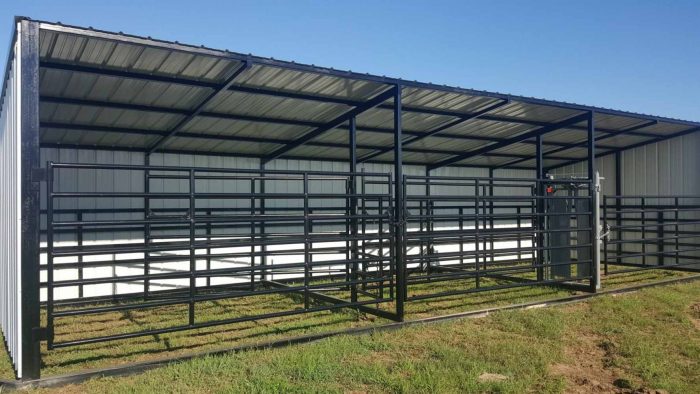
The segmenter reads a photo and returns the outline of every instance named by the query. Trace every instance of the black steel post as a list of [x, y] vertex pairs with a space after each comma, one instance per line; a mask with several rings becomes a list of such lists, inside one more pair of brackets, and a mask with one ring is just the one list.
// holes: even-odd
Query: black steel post
[[46, 283], [47, 295], [46, 307], [47, 319], [47, 350], [53, 350], [54, 330], [54, 246], [54, 218], [53, 177], [54, 176], [53, 163], [49, 162], [47, 165], [47, 224], [46, 247], [47, 264], [46, 265], [47, 279]]
[[493, 168], [490, 168], [489, 171], [489, 194], [488, 192], [490, 198], [489, 203], [489, 229], [491, 234], [489, 238], [490, 244], [490, 261], [492, 265], [495, 260], [494, 245], [494, 208], [494, 198], [493, 200], [494, 192], [494, 176], [495, 172]]
[[[266, 273], [268, 272], [266, 267], [267, 263], [267, 246], [265, 242], [266, 240], [265, 216], [266, 212], [266, 201], [264, 197], [260, 199], [260, 212], [261, 218], [259, 226], [259, 231], [263, 244], [260, 249], [261, 251], [261, 256], [260, 263], [263, 268], [261, 271], [260, 278], [261, 282], [266, 280]], [[265, 169], [265, 165], [261, 162], [259, 167], [260, 171], [260, 193], [264, 196], [266, 192]]]
[[[352, 262], [351, 273], [351, 302], [357, 302], [357, 284], [359, 264], [358, 242], [357, 197], [356, 179], [355, 175], [357, 164], [356, 139], [356, 119], [354, 116], [349, 119], [349, 169], [351, 174], [349, 180], [350, 209], [349, 212], [351, 216], [351, 229], [350, 233], [351, 239], [351, 258]], [[363, 280], [367, 278], [363, 277]]]
[[589, 189], [590, 230], [590, 245], [591, 252], [590, 254], [591, 262], [589, 263], [591, 276], [590, 281], [590, 292], [596, 292], [598, 271], [599, 251], [597, 239], [598, 239], [598, 229], [596, 225], [598, 219], [595, 214], [598, 210], [597, 201], [595, 197], [597, 192], [596, 178], [595, 149], [595, 113], [589, 110], [587, 124], [587, 132], [588, 174], [588, 179], [590, 180]]
[[395, 207], [394, 205], [395, 247], [395, 261], [397, 281], [396, 311], [398, 320], [403, 321], [404, 317], [404, 302], [407, 296], [407, 290], [404, 249], [404, 202], [403, 187], [404, 180], [402, 170], [402, 121], [401, 117], [402, 113], [402, 87], [398, 84], [394, 86], [394, 109], [393, 113], [394, 119], [394, 178], [395, 184], [394, 191]]
[[[616, 209], [615, 222], [618, 227], [616, 234], [617, 245], [616, 248], [616, 256], [617, 254], [616, 263], [621, 261], [620, 257], [622, 256], [623, 246], [622, 239], [623, 241], [622, 220], [622, 203], [621, 198], [623, 192], [622, 189], [622, 153], [619, 151], [615, 153], [615, 211]], [[607, 261], [606, 264], [606, 274], [608, 273], [607, 268]]]
[[544, 266], [544, 252], [545, 254], [544, 241], [545, 237], [544, 233], [546, 217], [545, 214], [545, 208], [546, 204], [544, 198], [545, 194], [544, 185], [543, 162], [542, 135], [536, 136], [536, 189], [536, 214], [534, 217], [536, 221], [536, 240], [537, 246], [533, 251], [538, 254], [536, 260], [537, 270], [537, 281], [543, 281], [545, 277]]
[[657, 220], [658, 224], [657, 231], [657, 265], [664, 265], [665, 261], [665, 236], [664, 223], [665, 219], [664, 212], [665, 214], [663, 207], [662, 209], [660, 203], [657, 214]]
[[475, 221], [474, 219], [475, 226], [474, 236], [475, 244], [475, 282], [476, 288], [480, 288], [480, 277], [479, 273], [480, 267], [480, 238], [479, 231], [480, 223], [479, 214], [480, 206], [479, 197], [480, 193], [479, 189], [480, 189], [479, 181], [477, 178], [475, 181], [475, 196], [474, 201]]
[[22, 355], [22, 364], [16, 367], [22, 371], [22, 379], [36, 379], [40, 377], [41, 362], [40, 341], [40, 189], [41, 178], [36, 175], [40, 167], [39, 130], [39, 22], [23, 20], [19, 23], [21, 30], [18, 36], [21, 51], [20, 63], [21, 67], [21, 99], [19, 104], [21, 108], [21, 128], [20, 132], [21, 150], [21, 206], [22, 216], [21, 237], [22, 339], [21, 347]]
[[196, 224], [195, 211], [195, 173], [193, 169], [189, 169], [189, 174], [189, 231], [189, 252], [190, 266], [189, 299], [189, 325], [195, 325], [195, 308], [196, 286], [196, 267], [195, 244], [195, 228]]
[[146, 251], [144, 253], [143, 274], [145, 278], [143, 282], [144, 283], [143, 296], [144, 300], [148, 300], [149, 294], [150, 281], [148, 278], [150, 271], [150, 253], [148, 250], [151, 243], [151, 225], [149, 220], [150, 216], [150, 199], [148, 195], [150, 192], [150, 173], [148, 169], [150, 165], [150, 153], [146, 152], [144, 159], [144, 194], [144, 219], [146, 223], [144, 227], [144, 243]]
[[310, 268], [311, 261], [310, 230], [311, 222], [309, 207], [309, 178], [308, 173], [304, 172], [303, 177], [303, 192], [304, 228], [304, 309], [309, 309], [309, 296], [310, 298], [309, 289], [311, 271]]

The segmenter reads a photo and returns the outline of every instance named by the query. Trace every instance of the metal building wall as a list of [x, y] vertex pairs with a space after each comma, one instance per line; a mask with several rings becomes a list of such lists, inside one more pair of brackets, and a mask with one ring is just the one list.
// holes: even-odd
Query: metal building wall
[[4, 90], [0, 118], [0, 327], [11, 358], [19, 377], [21, 377], [22, 353], [21, 349], [22, 337], [22, 310], [21, 285], [22, 281], [21, 264], [21, 126], [21, 69], [19, 51], [19, 43], [15, 43], [12, 53], [14, 57], [10, 63]]
[[[620, 164], [621, 190], [616, 192], [615, 155], [608, 155], [596, 159], [596, 165], [602, 179], [602, 195], [614, 196], [618, 194], [624, 196], [700, 196], [700, 132], [687, 135], [624, 151], [620, 155], [621, 160]], [[586, 162], [581, 162], [574, 165], [560, 168], [553, 171], [556, 175], [582, 175], [586, 173]], [[700, 220], [700, 212], [694, 211], [681, 212], [679, 218], [694, 221]], [[639, 253], [643, 251], [641, 244], [625, 244], [625, 250], [634, 253]], [[672, 199], [648, 199], [646, 204], [673, 204]], [[623, 235], [625, 239], [633, 240], [641, 238], [643, 234], [630, 232]], [[646, 243], [646, 252], [653, 253], [659, 251], [654, 243]], [[700, 225], [685, 225], [684, 230], [700, 231]], [[625, 259], [630, 263], [642, 263], [642, 257]], [[659, 260], [653, 255], [646, 259], [647, 263], [656, 264]], [[640, 204], [640, 199], [626, 199], [625, 202], [631, 204]], [[688, 251], [686, 255], [700, 257], [700, 251]], [[624, 217], [639, 218], [642, 216], [628, 214]], [[698, 201], [686, 199], [681, 202], [695, 203]]]
[[[695, 133], [632, 149], [621, 153], [621, 195], [700, 195], [700, 133]], [[602, 192], [606, 195], [615, 195], [615, 155], [608, 155], [596, 159], [596, 165], [601, 177], [605, 178], [602, 182]], [[586, 175], [586, 161], [553, 170], [552, 174], [563, 175]]]

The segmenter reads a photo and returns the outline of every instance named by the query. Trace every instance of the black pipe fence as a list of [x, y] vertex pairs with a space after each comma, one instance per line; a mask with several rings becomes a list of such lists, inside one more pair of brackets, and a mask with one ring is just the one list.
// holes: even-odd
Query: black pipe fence
[[[350, 307], [381, 316], [395, 318], [393, 313], [380, 306], [395, 299], [395, 261], [392, 250], [393, 240], [391, 178], [389, 174], [202, 169], [194, 168], [49, 163], [47, 189], [45, 279], [48, 347], [55, 348], [304, 313]], [[137, 330], [118, 334], [66, 340], [54, 335], [55, 320], [109, 312], [150, 309], [177, 305], [187, 306], [187, 322], [164, 327]], [[105, 171], [139, 171], [149, 185], [148, 192], [62, 190], [53, 180], [66, 171], [82, 174]], [[299, 298], [278, 310], [203, 321], [198, 320], [197, 306], [207, 302], [259, 296], [276, 297]], [[124, 211], [108, 208], [80, 208], [84, 200], [137, 205]], [[350, 194], [350, 182], [365, 183], [371, 181], [372, 187]], [[112, 296], [95, 294], [95, 289], [103, 289], [111, 285]], [[75, 296], [56, 299], [57, 292], [67, 293], [77, 289]], [[96, 306], [94, 301], [107, 301]], [[62, 208], [68, 204], [77, 208]], [[364, 231], [349, 231], [360, 227]]]
[[[258, 170], [48, 163], [46, 210], [41, 211], [45, 260], [41, 264], [49, 349], [322, 311], [349, 308], [395, 320], [403, 320], [401, 301], [413, 301], [524, 286], [556, 285], [596, 291], [594, 184], [588, 179], [541, 179], [422, 176], [402, 176], [402, 200], [396, 200], [396, 183], [390, 173]], [[651, 197], [616, 197], [603, 200], [603, 220], [611, 235], [603, 240], [607, 273], [640, 269], [681, 267], [699, 263], [692, 251], [700, 249], [697, 244], [700, 201], [678, 196], [662, 202]], [[159, 311], [163, 308], [180, 308], [179, 317], [156, 326], [140, 327], [103, 335], [56, 332], [57, 321], [99, 315], [112, 320], [116, 312]], [[115, 176], [123, 173], [145, 180], [137, 186], [82, 190], [79, 182], [61, 182], [63, 176]], [[199, 311], [214, 302], [232, 302], [232, 312], [211, 318]], [[263, 305], [248, 312], [237, 310], [237, 305]]]
[[[589, 290], [595, 290], [592, 233], [593, 213], [591, 209], [590, 180], [563, 180], [541, 179], [416, 176], [404, 176], [406, 221], [404, 231], [406, 250], [405, 260], [407, 275], [406, 300], [415, 300], [523, 286], [550, 284], [567, 284]], [[461, 281], [459, 288], [440, 284], [452, 281]], [[425, 291], [425, 284], [434, 284], [429, 291]]]
[[700, 196], [642, 196], [626, 195], [624, 196], [604, 196], [601, 207], [604, 230], [607, 234], [603, 239], [603, 254], [602, 258], [605, 274], [610, 275], [659, 268], [693, 270], [700, 271]]

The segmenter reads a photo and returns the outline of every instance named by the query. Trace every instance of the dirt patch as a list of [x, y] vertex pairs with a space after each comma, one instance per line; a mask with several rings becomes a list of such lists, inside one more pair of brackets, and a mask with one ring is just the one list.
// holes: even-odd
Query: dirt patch
[[662, 391], [644, 388], [640, 388], [627, 378], [620, 369], [614, 365], [614, 355], [617, 347], [615, 343], [595, 336], [583, 336], [576, 342], [571, 344], [565, 348], [565, 363], [561, 363], [550, 366], [550, 372], [555, 375], [563, 377], [567, 383], [566, 392], [575, 394], [596, 393], [631, 393], [638, 394], [665, 393]]
[[492, 373], [484, 372], [486, 373], [482, 373], [478, 378], [478, 381], [483, 383], [486, 382], [499, 382], [507, 380], [508, 378], [507, 376], [500, 374]]
[[697, 330], [700, 330], [700, 303], [695, 303], [697, 304], [692, 305], [690, 309], [691, 309], [691, 314], [690, 319], [693, 324]]

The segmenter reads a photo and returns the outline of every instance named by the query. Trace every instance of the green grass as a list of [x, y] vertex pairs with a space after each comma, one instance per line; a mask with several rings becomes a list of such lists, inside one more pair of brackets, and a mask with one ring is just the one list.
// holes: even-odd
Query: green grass
[[[44, 376], [74, 371], [82, 369], [108, 366], [247, 344], [259, 343], [287, 337], [319, 332], [324, 332], [354, 327], [378, 325], [389, 321], [347, 310], [285, 317], [181, 332], [46, 351], [43, 355], [44, 366], [42, 372]], [[518, 288], [412, 302], [407, 304], [407, 319], [412, 319], [460, 312], [523, 302], [556, 298], [572, 294], [570, 291], [548, 287], [523, 287]], [[113, 334], [133, 330], [135, 326], [140, 329], [161, 327], [185, 316], [186, 307], [172, 306], [149, 311], [118, 312], [57, 321], [56, 332], [63, 341], [87, 336]], [[227, 300], [198, 305], [197, 316], [201, 321], [236, 316], [247, 313], [259, 313], [300, 307], [299, 297], [272, 295], [233, 301]], [[623, 287], [636, 283], [685, 275], [679, 272], [663, 271], [646, 271], [606, 278], [605, 288]], [[430, 291], [440, 291], [453, 289], [460, 283], [440, 282], [429, 286]], [[0, 374], [5, 378], [12, 378], [12, 370], [5, 357], [0, 357]], [[437, 376], [444, 372], [430, 370], [430, 363], [421, 366], [429, 376]], [[516, 330], [517, 324], [503, 321], [501, 325], [513, 325], [507, 330]], [[429, 290], [426, 286], [414, 288], [416, 294]], [[536, 330], [544, 332], [549, 325], [540, 325]], [[392, 385], [390, 391], [400, 390], [399, 386]], [[488, 335], [489, 330], [473, 335]], [[536, 383], [548, 386], [551, 381]], [[445, 348], [446, 356], [454, 355]], [[424, 374], [419, 374], [418, 380], [425, 378]], [[517, 346], [514, 342], [507, 346]], [[527, 345], [526, 340], [521, 347]]]
[[[691, 306], [700, 302], [700, 285], [690, 283], [649, 289], [615, 297], [607, 296], [570, 306], [498, 313], [482, 319], [469, 319], [420, 326], [356, 337], [346, 336], [334, 337], [312, 344], [197, 359], [128, 377], [95, 379], [80, 385], [62, 387], [60, 391], [93, 393], [172, 392], [329, 392], [389, 392], [434, 393], [452, 392], [557, 393], [576, 388], [577, 384], [568, 376], [556, 373], [551, 366], [569, 365], [576, 369], [589, 362], [599, 369], [609, 371], [608, 381], [600, 382], [611, 387], [613, 381], [627, 381], [632, 388], [661, 389], [674, 393], [690, 393], [700, 391], [700, 334], [692, 319], [700, 317]], [[479, 376], [486, 372], [504, 375], [506, 380], [495, 382], [481, 382]], [[605, 350], [598, 360], [590, 354], [575, 352], [587, 346]]]

